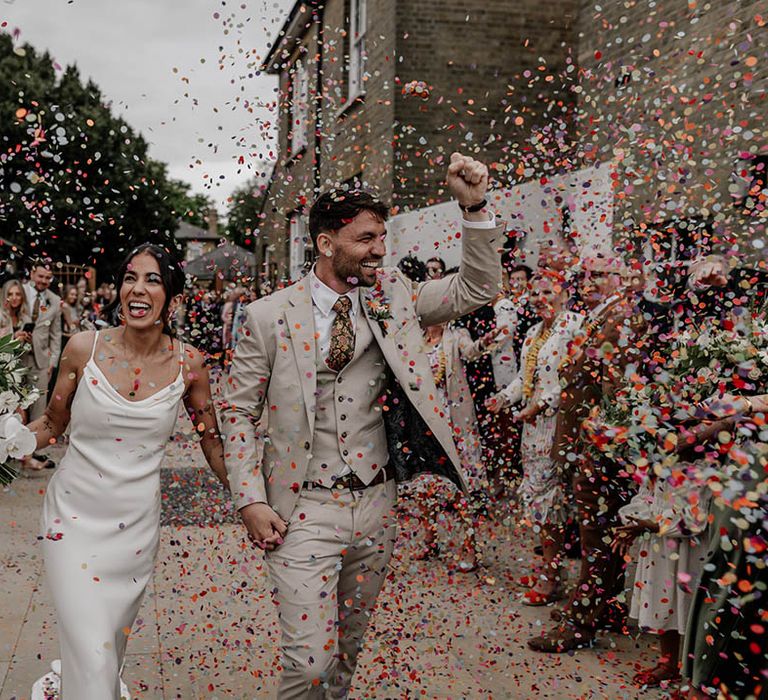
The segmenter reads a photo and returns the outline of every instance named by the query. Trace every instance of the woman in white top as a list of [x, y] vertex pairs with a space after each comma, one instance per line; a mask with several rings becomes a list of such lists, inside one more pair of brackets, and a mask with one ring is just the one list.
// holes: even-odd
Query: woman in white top
[[524, 603], [531, 605], [549, 604], [561, 597], [561, 562], [565, 524], [569, 513], [567, 492], [564, 478], [550, 457], [556, 424], [556, 416], [561, 394], [558, 370], [561, 363], [567, 355], [568, 345], [582, 325], [583, 317], [565, 309], [567, 290], [562, 276], [557, 272], [541, 271], [531, 279], [531, 305], [542, 320], [528, 331], [522, 350], [520, 371], [516, 379], [488, 401], [489, 411], [496, 413], [504, 407], [523, 401], [523, 407], [514, 419], [524, 423], [521, 449], [523, 477], [520, 487], [521, 496], [534, 529], [540, 535], [545, 567], [545, 574], [536, 578], [536, 584], [526, 595]]
[[30, 425], [40, 447], [46, 446], [71, 426], [68, 449], [47, 488], [41, 521], [41, 536], [46, 569], [57, 613], [61, 655], [61, 697], [65, 700], [118, 700], [121, 696], [120, 674], [128, 636], [152, 572], [159, 541], [160, 491], [160, 466], [182, 402], [199, 430], [204, 455], [219, 479], [226, 484], [223, 449], [211, 400], [208, 374], [199, 351], [174, 339], [168, 322], [172, 307], [179, 303], [185, 280], [179, 264], [161, 247], [144, 243], [129, 254], [118, 273], [118, 314], [123, 326], [75, 334], [63, 352], [57, 382], [44, 416]]

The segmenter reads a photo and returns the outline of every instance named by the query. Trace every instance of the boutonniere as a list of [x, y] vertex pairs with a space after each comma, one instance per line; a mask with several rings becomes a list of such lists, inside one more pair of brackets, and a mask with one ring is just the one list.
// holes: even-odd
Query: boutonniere
[[367, 310], [368, 317], [378, 322], [384, 335], [386, 335], [387, 329], [386, 321], [393, 319], [390, 308], [390, 300], [382, 288], [380, 280], [376, 284], [370, 291], [365, 293], [365, 303]]

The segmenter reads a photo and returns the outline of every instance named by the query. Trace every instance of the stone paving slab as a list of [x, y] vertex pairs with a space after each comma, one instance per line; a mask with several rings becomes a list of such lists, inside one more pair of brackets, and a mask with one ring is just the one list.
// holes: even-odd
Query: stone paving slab
[[[526, 534], [496, 526], [483, 528], [486, 567], [477, 575], [452, 574], [449, 564], [453, 551], [449, 545], [442, 560], [422, 563], [409, 558], [414, 543], [406, 526], [399, 540], [388, 577], [363, 650], [352, 698], [660, 698], [661, 692], [644, 693], [628, 684], [637, 664], [648, 665], [655, 657], [652, 638], [602, 634], [595, 649], [567, 655], [538, 655], [526, 649], [525, 640], [549, 624], [549, 608], [531, 608], [519, 604], [524, 590], [519, 581], [530, 564], [530, 542]], [[185, 499], [193, 499], [196, 523], [225, 514], [220, 487], [201, 470], [193, 450], [169, 447], [183, 456], [186, 466], [169, 465], [164, 480], [168, 526], [163, 526], [157, 567], [129, 644], [124, 677], [136, 700], [273, 698], [279, 673], [277, 613], [269, 595], [263, 556], [245, 539], [243, 529], [228, 517], [214, 524], [182, 524]], [[56, 657], [56, 626], [36, 538], [40, 504], [48, 472], [39, 478], [17, 480], [0, 498], [0, 700], [28, 699], [32, 682], [47, 670], [51, 659]], [[449, 532], [439, 532], [445, 543]]]

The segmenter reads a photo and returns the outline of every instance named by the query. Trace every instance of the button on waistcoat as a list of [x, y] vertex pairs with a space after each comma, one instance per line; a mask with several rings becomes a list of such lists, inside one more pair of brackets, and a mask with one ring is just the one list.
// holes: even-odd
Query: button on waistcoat
[[355, 328], [355, 344], [353, 358], [338, 372], [330, 369], [320, 354], [319, 343], [316, 348], [317, 385], [314, 429], [310, 460], [306, 479], [328, 486], [349, 467], [365, 483], [370, 482], [388, 461], [388, 454], [385, 427], [378, 398], [382, 395], [385, 385], [386, 367], [384, 358], [362, 311], [357, 316]]

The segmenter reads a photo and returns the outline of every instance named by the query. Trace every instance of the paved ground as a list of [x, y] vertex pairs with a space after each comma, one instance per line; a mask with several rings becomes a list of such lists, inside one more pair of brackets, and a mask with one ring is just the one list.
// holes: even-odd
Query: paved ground
[[[653, 639], [602, 635], [595, 649], [568, 655], [539, 655], [528, 651], [524, 640], [549, 625], [549, 608], [530, 608], [520, 605], [522, 589], [518, 582], [530, 567], [530, 540], [524, 532], [513, 532], [509, 522], [484, 528], [487, 567], [478, 575], [453, 575], [445, 562], [410, 561], [407, 532], [402, 535], [355, 680], [353, 698], [660, 698], [662, 693], [641, 692], [629, 683], [635, 668], [654, 660]], [[156, 571], [129, 643], [124, 677], [135, 699], [274, 698], [278, 670], [276, 614], [268, 593], [262, 557], [247, 544], [224, 495], [206, 478], [199, 449], [186, 439], [184, 427], [169, 448], [168, 470], [163, 473], [164, 501], [162, 540]], [[20, 479], [0, 495], [0, 700], [28, 698], [33, 681], [47, 671], [51, 660], [57, 657], [56, 624], [36, 538], [36, 524], [47, 477]]]

